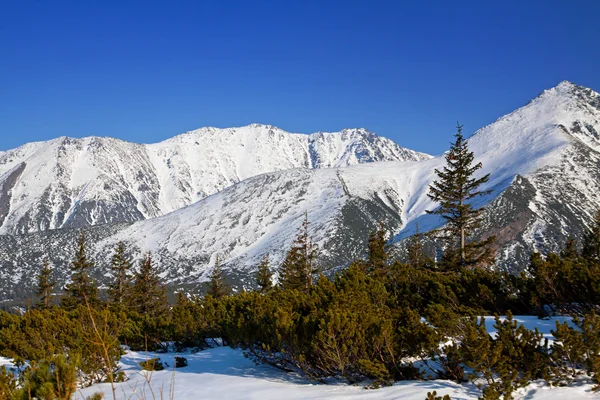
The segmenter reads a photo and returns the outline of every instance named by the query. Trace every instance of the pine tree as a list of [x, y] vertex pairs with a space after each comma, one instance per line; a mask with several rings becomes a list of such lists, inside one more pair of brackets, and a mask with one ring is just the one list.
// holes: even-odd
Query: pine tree
[[587, 232], [584, 238], [583, 249], [582, 256], [588, 260], [596, 263], [600, 263], [600, 210], [598, 210], [594, 218], [591, 229]]
[[36, 294], [39, 298], [38, 308], [48, 308], [50, 304], [56, 282], [51, 277], [52, 270], [51, 270], [48, 258], [44, 256], [42, 268], [39, 273], [37, 277], [37, 287]]
[[569, 237], [566, 242], [565, 247], [561, 250], [560, 255], [562, 259], [569, 260], [575, 260], [579, 257], [579, 253], [577, 250], [577, 244], [574, 238], [570, 237]]
[[377, 230], [372, 231], [368, 239], [367, 250], [367, 271], [370, 272], [377, 271], [381, 272], [384, 271], [388, 261], [387, 242], [386, 238], [387, 236], [387, 231], [383, 221], [380, 221]]
[[87, 248], [85, 233], [82, 231], [78, 241], [75, 257], [70, 268], [72, 273], [71, 279], [71, 283], [66, 285], [66, 289], [67, 293], [61, 304], [65, 307], [69, 308], [73, 308], [80, 304], [85, 304], [86, 300], [90, 304], [97, 303], [98, 299], [96, 286], [89, 275], [89, 271], [93, 268], [94, 263], [86, 257], [86, 246]]
[[114, 281], [111, 285], [108, 291], [110, 301], [116, 304], [123, 304], [131, 283], [131, 277], [129, 273], [133, 264], [131, 258], [126, 254], [127, 248], [123, 242], [119, 242], [111, 259], [111, 265], [114, 276]]
[[272, 272], [270, 271], [270, 267], [269, 254], [266, 254], [264, 258], [261, 261], [258, 266], [257, 278], [257, 282], [260, 292], [266, 292], [272, 288]]
[[305, 213], [305, 218], [300, 228], [297, 237], [279, 269], [279, 282], [284, 289], [295, 289], [308, 292], [313, 283], [313, 275], [319, 272], [316, 262], [318, 251], [317, 246], [313, 243], [311, 238], [308, 233], [309, 223], [307, 213]]
[[435, 172], [439, 178], [430, 185], [428, 196], [440, 205], [437, 209], [426, 212], [430, 214], [440, 215], [445, 221], [446, 225], [440, 229], [443, 233], [442, 237], [450, 246], [449, 252], [445, 254], [445, 260], [460, 267], [468, 266], [489, 261], [491, 254], [490, 246], [494, 239], [493, 237], [480, 242], [469, 241], [469, 238], [480, 224], [482, 209], [474, 209], [469, 200], [491, 193], [491, 191], [478, 190], [479, 186], [489, 181], [489, 174], [477, 179], [473, 177], [474, 173], [483, 167], [481, 163], [474, 164], [474, 153], [469, 151], [467, 141], [462, 134], [462, 125], [457, 125], [456, 139], [445, 158], [447, 164], [441, 171], [436, 168]]
[[407, 261], [410, 266], [417, 268], [422, 268], [428, 265], [433, 264], [431, 258], [426, 255], [424, 251], [423, 240], [423, 233], [419, 232], [419, 227], [420, 226], [416, 225], [416, 229], [414, 234], [408, 239], [407, 248]]
[[226, 283], [224, 279], [221, 267], [221, 262], [220, 257], [218, 254], [215, 259], [215, 264], [212, 270], [210, 278], [208, 293], [211, 296], [216, 299], [220, 299], [225, 297], [229, 295], [230, 291], [229, 287]]
[[152, 254], [148, 251], [144, 256], [140, 262], [139, 269], [135, 274], [134, 278], [134, 282], [131, 289], [131, 307], [140, 314], [153, 318], [161, 316], [165, 314], [168, 308], [168, 301], [166, 295], [166, 288], [161, 284], [160, 279], [152, 258]]

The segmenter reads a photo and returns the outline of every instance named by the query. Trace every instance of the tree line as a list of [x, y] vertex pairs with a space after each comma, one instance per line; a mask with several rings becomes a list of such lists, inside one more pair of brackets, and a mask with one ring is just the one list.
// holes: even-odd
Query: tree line
[[[111, 257], [112, 281], [103, 300], [89, 274], [94, 263], [86, 255], [86, 236], [82, 232], [71, 267], [71, 279], [60, 301], [53, 301], [54, 285], [47, 260], [38, 274], [38, 304], [21, 316], [0, 312], [0, 355], [13, 358], [22, 371], [18, 379], [5, 369], [0, 370], [0, 398], [29, 398], [68, 399], [78, 385], [103, 381], [114, 382], [127, 378], [117, 370], [123, 344], [134, 350], [202, 349], [214, 344], [217, 337], [225, 344], [243, 349], [251, 358], [287, 370], [300, 372], [318, 382], [333, 377], [349, 382], [364, 382], [373, 388], [401, 380], [441, 378], [462, 382], [471, 381], [481, 387], [483, 399], [511, 398], [513, 391], [539, 378], [553, 384], [565, 384], [584, 373], [598, 385], [600, 381], [600, 318], [595, 313], [600, 301], [600, 210], [592, 221], [581, 245], [571, 239], [560, 253], [544, 256], [534, 253], [525, 271], [518, 276], [491, 269], [494, 237], [475, 242], [472, 235], [481, 221], [481, 210], [471, 206], [471, 200], [488, 192], [479, 189], [490, 176], [474, 177], [482, 164], [476, 164], [459, 127], [443, 168], [435, 171], [439, 178], [431, 185], [430, 196], [440, 207], [429, 212], [440, 215], [447, 223], [435, 233], [445, 244], [442, 258], [435, 260], [424, 251], [420, 232], [409, 239], [406, 263], [392, 258], [388, 246], [388, 233], [383, 222], [369, 235], [365, 256], [329, 278], [322, 274], [318, 264], [318, 246], [312, 241], [307, 214], [281, 265], [272, 266], [267, 254], [257, 266], [255, 290], [234, 293], [225, 280], [220, 257], [216, 257], [205, 296], [179, 293], [176, 303], [170, 306], [151, 253], [144, 254], [136, 269], [124, 243], [118, 243]], [[574, 325], [557, 324], [553, 334], [559, 340], [549, 345], [538, 331], [527, 330], [512, 318], [512, 314], [546, 315], [557, 313], [575, 313]], [[496, 337], [488, 335], [481, 315], [506, 315], [507, 319], [496, 318]]]

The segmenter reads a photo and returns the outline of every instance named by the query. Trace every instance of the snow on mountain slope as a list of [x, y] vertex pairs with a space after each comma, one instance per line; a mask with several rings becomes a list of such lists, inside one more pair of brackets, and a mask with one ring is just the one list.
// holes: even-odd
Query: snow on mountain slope
[[[141, 250], [148, 249], [156, 252], [165, 266], [165, 277], [174, 281], [181, 272], [169, 274], [171, 260], [174, 255], [179, 265], [185, 260], [197, 259], [190, 271], [207, 271], [203, 266], [210, 265], [215, 254], [220, 253], [228, 265], [235, 270], [251, 269], [267, 251], [276, 265], [293, 240], [304, 212], [308, 213], [315, 241], [324, 249], [324, 261], [330, 265], [340, 265], [361, 254], [367, 235], [379, 219], [386, 219], [392, 232], [409, 231], [417, 220], [423, 230], [439, 226], [441, 220], [424, 214], [426, 210], [436, 207], [427, 196], [429, 184], [435, 178], [434, 169], [443, 167], [445, 160], [440, 156], [419, 162], [394, 162], [357, 165], [333, 170], [292, 170], [268, 174], [247, 180], [187, 208], [161, 218], [139, 222], [98, 245], [111, 247], [119, 240], [128, 241]], [[538, 211], [521, 234], [532, 236], [525, 230], [537, 230], [533, 236], [545, 236], [540, 224], [548, 213], [544, 205], [572, 194], [580, 199], [579, 221], [600, 205], [600, 178], [598, 174], [600, 142], [593, 132], [600, 131], [600, 108], [597, 94], [564, 81], [556, 87], [545, 92], [527, 105], [479, 131], [468, 141], [478, 160], [484, 164], [481, 174], [491, 173], [491, 180], [484, 186], [494, 192], [480, 201], [481, 205], [500, 198], [518, 177], [536, 182], [536, 199], [520, 206]], [[561, 188], [565, 179], [564, 165], [573, 166], [575, 161], [582, 165], [575, 170], [580, 180], [587, 175], [590, 181], [567, 191], [543, 191], [542, 186]], [[539, 244], [522, 236], [524, 246], [531, 250]], [[492, 231], [498, 228], [488, 217], [487, 230]], [[568, 129], [578, 125], [586, 127], [586, 131]], [[499, 213], [503, 207], [492, 207], [493, 212]], [[550, 168], [555, 172], [549, 176], [545, 175]], [[578, 179], [568, 179], [571, 184]]]
[[[106, 276], [110, 251], [118, 241], [124, 240], [138, 252], [153, 250], [165, 281], [180, 285], [204, 281], [217, 254], [221, 255], [230, 279], [241, 286], [250, 286], [254, 280], [252, 272], [263, 254], [270, 253], [273, 265], [277, 265], [292, 242], [306, 211], [311, 222], [310, 233], [322, 249], [322, 262], [325, 267], [340, 266], [363, 254], [367, 236], [382, 219], [399, 240], [413, 232], [417, 222], [423, 231], [439, 226], [440, 220], [424, 213], [435, 206], [427, 196], [429, 184], [435, 177], [434, 170], [445, 165], [443, 155], [420, 161], [371, 163], [324, 169], [299, 168], [268, 173], [249, 178], [177, 211], [160, 217], [130, 224], [98, 226], [89, 230], [98, 276]], [[468, 140], [477, 160], [484, 164], [480, 174], [491, 173], [490, 181], [484, 186], [494, 192], [479, 201], [479, 205], [487, 204], [484, 225], [479, 235], [494, 234], [498, 236], [498, 265], [507, 268], [523, 268], [531, 250], [554, 251], [570, 236], [581, 237], [587, 223], [586, 219], [600, 204], [600, 96], [593, 91], [564, 82], [554, 88], [546, 91], [525, 106], [478, 131]], [[39, 265], [43, 253], [48, 253], [59, 271], [65, 272], [77, 231], [65, 229], [57, 231], [20, 236], [0, 236], [0, 270], [12, 272], [0, 275], [0, 286], [24, 284], [32, 273], [30, 265]]]
[[[482, 237], [492, 234], [497, 235], [498, 265], [508, 268], [523, 268], [533, 250], [545, 253], [559, 250], [569, 236], [580, 239], [588, 225], [591, 216], [600, 206], [600, 106], [600, 95], [592, 90], [565, 81], [555, 87], [544, 92], [525, 106], [499, 119], [494, 123], [479, 130], [468, 142], [478, 161], [483, 163], [483, 173], [492, 173], [488, 188], [495, 188], [494, 193], [482, 200], [480, 204], [489, 202], [484, 214], [484, 223], [478, 236]], [[416, 214], [407, 219], [409, 223], [397, 237], [402, 238], [413, 233], [417, 222], [423, 231], [436, 226], [441, 222], [432, 216], [422, 214], [423, 207], [417, 207]], [[414, 201], [426, 203], [426, 194], [422, 194]]]
[[244, 179], [263, 173], [300, 167], [313, 168], [326, 168], [378, 161], [400, 161], [426, 159], [430, 156], [402, 148], [388, 139], [379, 137], [363, 129], [347, 129], [336, 133], [292, 134], [271, 126], [254, 124], [245, 127], [224, 129], [204, 128], [186, 133], [157, 144], [142, 145], [109, 138], [90, 137], [81, 139], [60, 138], [46, 142], [31, 143], [0, 154], [0, 234], [13, 233], [25, 233], [65, 227], [82, 227], [106, 223], [127, 222], [160, 216], [188, 205]]

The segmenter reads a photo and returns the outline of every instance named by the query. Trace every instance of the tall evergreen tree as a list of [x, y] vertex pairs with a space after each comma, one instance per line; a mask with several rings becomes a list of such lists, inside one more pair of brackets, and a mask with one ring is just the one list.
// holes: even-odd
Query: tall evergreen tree
[[265, 292], [271, 289], [273, 285], [272, 282], [272, 273], [270, 269], [270, 265], [269, 254], [266, 254], [259, 264], [257, 274], [257, 282], [260, 292]]
[[148, 252], [143, 257], [140, 262], [139, 269], [134, 276], [134, 281], [131, 290], [131, 307], [140, 314], [153, 318], [163, 316], [168, 309], [168, 302], [165, 288], [162, 284], [152, 258], [152, 254]]
[[367, 248], [367, 271], [372, 272], [377, 271], [382, 272], [387, 265], [388, 260], [387, 241], [387, 231], [384, 222], [381, 220], [376, 230], [372, 231], [368, 239]]
[[216, 299], [220, 299], [229, 295], [230, 293], [230, 287], [226, 283], [224, 279], [221, 267], [221, 263], [220, 256], [216, 254], [215, 264], [212, 270], [210, 278], [208, 293], [211, 296]]
[[559, 256], [563, 259], [570, 260], [575, 260], [579, 257], [579, 253], [577, 249], [577, 243], [574, 238], [570, 237], [569, 237], [566, 242], [564, 247], [561, 251]]
[[493, 237], [483, 241], [477, 242], [469, 240], [476, 228], [480, 225], [482, 209], [474, 209], [470, 201], [475, 198], [491, 192], [477, 189], [489, 180], [489, 174], [478, 178], [473, 177], [476, 171], [482, 168], [482, 162], [474, 164], [474, 154], [469, 150], [467, 141], [462, 134], [462, 125], [457, 125], [455, 140], [446, 156], [446, 165], [441, 171], [436, 168], [435, 172], [439, 178], [430, 185], [428, 196], [440, 205], [436, 210], [428, 210], [427, 213], [439, 215], [445, 220], [446, 224], [441, 230], [443, 233], [442, 237], [450, 246], [445, 255], [446, 262], [463, 267], [489, 261], [491, 257], [491, 251], [490, 246], [494, 239]]
[[93, 304], [98, 302], [97, 288], [89, 275], [89, 273], [95, 264], [87, 258], [86, 251], [87, 245], [85, 233], [82, 231], [78, 240], [75, 258], [72, 262], [70, 269], [72, 274], [70, 283], [66, 285], [66, 294], [61, 303], [64, 307], [73, 308], [77, 305], [86, 303]]
[[433, 263], [430, 257], [425, 254], [423, 243], [423, 239], [424, 235], [420, 231], [417, 223], [415, 233], [408, 239], [407, 248], [407, 260], [408, 264], [414, 267], [418, 268], [422, 268]]
[[52, 280], [51, 275], [52, 271], [50, 267], [49, 261], [47, 257], [44, 257], [43, 262], [42, 268], [37, 276], [37, 285], [36, 294], [39, 298], [38, 308], [47, 308], [51, 305], [51, 301], [56, 281]]
[[595, 215], [592, 225], [590, 229], [586, 234], [584, 238], [583, 248], [582, 255], [588, 260], [596, 263], [600, 263], [600, 208]]
[[111, 267], [114, 274], [114, 280], [108, 291], [110, 301], [116, 304], [123, 304], [125, 301], [126, 295], [130, 287], [131, 281], [131, 277], [129, 273], [133, 265], [131, 258], [127, 254], [127, 250], [126, 246], [123, 242], [119, 242], [116, 247], [111, 259]]
[[317, 265], [318, 248], [313, 242], [308, 232], [309, 224], [307, 213], [305, 213], [305, 219], [298, 231], [297, 237], [279, 269], [279, 281], [282, 287], [286, 289], [295, 289], [304, 291], [308, 291], [313, 284], [313, 276], [320, 271]]

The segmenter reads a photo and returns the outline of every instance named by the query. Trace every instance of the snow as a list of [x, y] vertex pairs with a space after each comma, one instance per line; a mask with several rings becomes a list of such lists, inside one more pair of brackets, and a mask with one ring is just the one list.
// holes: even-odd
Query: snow
[[[379, 137], [363, 129], [350, 129], [334, 133], [318, 133], [309, 135], [286, 132], [273, 126], [255, 124], [244, 127], [222, 129], [214, 128], [203, 128], [185, 133], [156, 144], [138, 144], [105, 137], [89, 137], [77, 139], [63, 137], [45, 142], [28, 143], [18, 148], [0, 153], [0, 189], [12, 170], [24, 164], [24, 169], [11, 189], [10, 208], [8, 216], [0, 228], [0, 234], [13, 233], [25, 233], [63, 227], [73, 213], [77, 212], [77, 202], [94, 202], [96, 220], [88, 216], [88, 223], [96, 224], [129, 221], [156, 217], [175, 211], [245, 179], [264, 173], [301, 167], [312, 168], [342, 167], [353, 164], [386, 160], [400, 161], [425, 159], [431, 156], [402, 148], [388, 139]], [[109, 215], [110, 206], [126, 208], [125, 216]]]
[[[342, 383], [320, 384], [309, 381], [294, 373], [287, 373], [264, 364], [256, 364], [244, 356], [241, 350], [224, 347], [218, 347], [192, 354], [128, 352], [122, 359], [122, 368], [130, 378], [127, 382], [116, 384], [117, 399], [141, 398], [152, 398], [153, 391], [158, 399], [161, 391], [166, 399], [173, 395], [173, 399], [181, 400], [202, 398], [207, 399], [329, 399], [393, 399], [424, 400], [428, 391], [436, 390], [439, 395], [449, 394], [453, 399], [477, 399], [481, 392], [472, 384], [460, 385], [450, 381], [443, 380], [398, 382], [392, 386], [374, 390], [365, 389], [359, 385], [350, 385]], [[595, 398], [589, 382], [580, 380], [567, 387], [548, 387], [545, 383], [535, 382], [516, 392], [515, 399], [556, 399]], [[551, 337], [550, 330], [554, 328], [554, 321], [564, 322], [567, 318], [555, 318], [548, 320], [539, 320], [535, 317], [525, 316], [515, 316], [518, 321], [524, 323], [527, 328], [537, 327], [547, 337]], [[165, 370], [148, 373], [140, 370], [138, 363], [152, 357], [158, 357], [169, 365]], [[105, 395], [105, 399], [112, 399], [112, 392], [109, 384], [99, 384], [81, 390], [76, 398], [83, 398], [101, 390]], [[174, 356], [183, 356], [187, 358], [189, 366], [173, 371]], [[490, 317], [486, 317], [486, 326], [494, 333], [489, 322], [494, 320]]]
[[[124, 241], [142, 251], [152, 251], [158, 255], [157, 261], [165, 268], [163, 276], [188, 281], [204, 280], [215, 254], [219, 253], [223, 262], [243, 271], [254, 268], [265, 253], [270, 253], [273, 266], [278, 264], [291, 244], [306, 212], [311, 223], [310, 234], [322, 249], [334, 235], [341, 221], [344, 207], [356, 198], [373, 203], [382, 203], [401, 217], [402, 225], [395, 233], [398, 240], [413, 233], [417, 224], [422, 232], [439, 227], [442, 221], [438, 216], [426, 214], [426, 210], [434, 209], [437, 205], [427, 196], [429, 186], [436, 177], [434, 170], [444, 168], [444, 155], [417, 161], [360, 163], [328, 148], [319, 150], [328, 167], [335, 166], [331, 161], [337, 159], [354, 165], [322, 169], [294, 168], [262, 174], [245, 179], [195, 203], [164, 216], [138, 222], [99, 243], [96, 250], [100, 254], [106, 253], [119, 241]], [[544, 168], [554, 168], [564, 162], [570, 166], [572, 144], [580, 141], [560, 126], [572, 126], [576, 120], [600, 129], [600, 111], [582, 106], [574, 85], [565, 83], [547, 91], [527, 105], [476, 132], [468, 141], [476, 157], [475, 161], [484, 164], [478, 175], [491, 173], [491, 179], [481, 188], [493, 190], [491, 194], [477, 200], [476, 206], [480, 207], [495, 198], [514, 181], [517, 175], [531, 177]], [[250, 128], [226, 131], [234, 149], [246, 149], [268, 143], [264, 137], [275, 136], [280, 154], [290, 154], [295, 139], [270, 126], [257, 132]], [[223, 135], [221, 131], [207, 128], [200, 133], [192, 132], [170, 140], [182, 146], [167, 145], [164, 155], [175, 169], [184, 156], [199, 135]], [[595, 192], [592, 173], [569, 169], [566, 173], [573, 174], [573, 182], [583, 178], [590, 183], [574, 185], [588, 201], [580, 203], [592, 209], [600, 200]], [[337, 134], [327, 133], [314, 134], [314, 143], [333, 149], [348, 149], [336, 142], [343, 142], [357, 132], [348, 130]], [[526, 227], [522, 237], [535, 250], [547, 224], [541, 217]], [[169, 264], [174, 255], [179, 260], [194, 260], [193, 271], [188, 275], [173, 271]], [[546, 207], [544, 194], [540, 190], [529, 205], [540, 217]], [[249, 176], [257, 173], [256, 160], [245, 164], [238, 160], [234, 165], [243, 165]], [[190, 171], [192, 177], [207, 169], [222, 170], [217, 164]], [[171, 197], [176, 197], [176, 191], [163, 189]], [[275, 169], [276, 165], [270, 164], [263, 169]], [[210, 160], [205, 154], [197, 159]], [[508, 249], [503, 255], [510, 256]], [[231, 179], [241, 179], [239, 175]]]
[[[266, 252], [270, 254], [273, 265], [277, 265], [295, 237], [306, 211], [311, 222], [310, 233], [331, 260], [325, 261], [338, 266], [362, 254], [361, 241], [384, 214], [396, 240], [412, 235], [417, 225], [422, 232], [439, 227], [442, 222], [438, 216], [425, 214], [436, 206], [427, 195], [429, 186], [436, 177], [434, 170], [444, 167], [444, 156], [431, 157], [406, 150], [363, 129], [346, 129], [336, 133], [321, 132], [310, 135], [289, 133], [272, 126], [255, 124], [238, 128], [201, 128], [156, 144], [142, 145], [107, 138], [61, 139], [40, 143], [31, 143], [0, 155], [0, 185], [17, 172], [22, 162], [27, 164], [11, 189], [10, 208], [0, 233], [20, 233], [64, 227], [80, 227], [83, 219], [92, 224], [139, 221], [106, 230], [94, 244], [92, 256], [100, 261], [121, 240], [138, 252], [153, 251], [166, 283], [193, 283], [204, 280], [217, 252], [227, 268], [236, 268], [239, 276], [250, 272]], [[600, 131], [600, 97], [596, 92], [565, 82], [473, 134], [468, 144], [483, 167], [479, 174], [491, 173], [491, 179], [484, 187], [493, 193], [477, 200], [477, 208], [495, 199], [521, 175], [533, 189], [536, 196], [527, 202], [534, 215], [523, 220], [516, 240], [498, 251], [507, 261], [518, 252], [525, 254], [533, 250], [555, 251], [561, 239], [551, 228], [562, 226], [566, 235], [579, 232], [568, 229], [600, 206], [600, 140], [593, 134]], [[346, 237], [336, 250], [327, 246], [339, 239], [341, 231]], [[570, 218], [556, 217], [557, 202], [561, 206], [560, 213], [571, 212]], [[21, 265], [38, 265], [38, 261], [27, 259]], [[357, 219], [347, 211], [360, 209]], [[53, 247], [40, 239], [42, 249]], [[85, 175], [98, 177], [85, 183]], [[16, 266], [10, 276], [20, 276]]]

